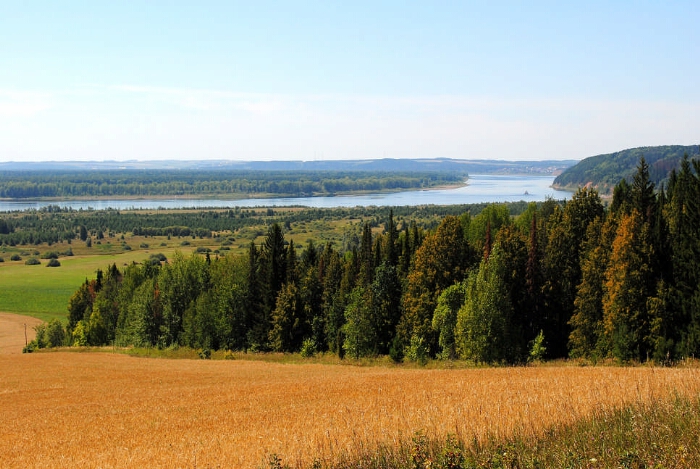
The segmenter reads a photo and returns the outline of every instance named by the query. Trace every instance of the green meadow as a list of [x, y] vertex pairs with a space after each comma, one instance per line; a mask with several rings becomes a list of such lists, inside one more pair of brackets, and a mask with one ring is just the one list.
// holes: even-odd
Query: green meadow
[[[68, 300], [86, 279], [93, 279], [98, 269], [104, 270], [114, 262], [120, 268], [133, 262], [140, 262], [149, 257], [151, 251], [135, 250], [116, 254], [64, 257], [59, 258], [60, 267], [50, 268], [46, 266], [49, 260], [41, 259], [41, 265], [27, 265], [23, 261], [9, 261], [9, 256], [0, 266], [0, 311], [27, 315], [46, 321], [56, 318], [66, 320]], [[151, 252], [162, 252], [169, 257], [175, 252], [176, 248], [159, 249]]]

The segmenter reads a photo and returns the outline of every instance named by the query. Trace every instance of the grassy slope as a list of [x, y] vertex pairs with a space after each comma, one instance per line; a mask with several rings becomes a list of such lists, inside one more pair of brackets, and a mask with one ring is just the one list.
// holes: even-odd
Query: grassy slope
[[[24, 261], [9, 261], [9, 255], [0, 266], [0, 311], [23, 314], [47, 321], [57, 318], [62, 320], [66, 318], [68, 301], [72, 295], [86, 278], [93, 279], [98, 268], [104, 270], [114, 262], [120, 267], [133, 262], [139, 262], [148, 258], [151, 252], [162, 252], [168, 257], [177, 249], [173, 247], [157, 249], [128, 251], [118, 254], [77, 255], [72, 257], [63, 257], [59, 259], [61, 266], [56, 268], [46, 268], [47, 260], [41, 259], [42, 265], [25, 265]], [[44, 246], [41, 251], [47, 250]], [[185, 248], [180, 248], [185, 252]]]

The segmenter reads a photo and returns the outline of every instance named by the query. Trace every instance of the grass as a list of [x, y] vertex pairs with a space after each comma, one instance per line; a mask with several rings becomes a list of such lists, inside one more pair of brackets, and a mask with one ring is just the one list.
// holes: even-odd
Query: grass
[[[220, 248], [223, 241], [230, 236], [236, 239], [219, 254], [239, 255], [247, 253], [251, 239], [259, 244], [264, 241], [267, 226], [244, 227], [236, 233], [222, 233], [222, 238], [178, 238], [133, 236], [129, 235], [109, 237], [99, 240], [94, 239], [89, 249], [84, 242], [76, 240], [70, 244], [63, 242], [52, 245], [1, 246], [0, 255], [4, 260], [0, 265], [0, 311], [27, 315], [46, 321], [56, 318], [62, 320], [66, 319], [68, 302], [72, 295], [85, 280], [94, 278], [98, 269], [104, 270], [114, 262], [120, 268], [132, 262], [141, 262], [152, 254], [163, 253], [169, 258], [178, 250], [184, 253], [189, 253], [202, 246], [215, 251]], [[343, 232], [347, 227], [347, 220], [336, 220], [329, 222], [318, 220], [294, 224], [291, 232], [285, 234], [286, 240], [292, 240], [300, 251], [310, 238], [318, 244], [327, 241], [341, 242]], [[47, 259], [41, 259], [41, 265], [25, 265], [26, 259], [50, 252], [62, 253], [71, 249], [75, 256], [60, 256], [61, 267], [46, 268]], [[13, 254], [20, 254], [23, 259], [16, 261], [9, 260]], [[292, 212], [299, 209], [275, 210], [280, 213]]]
[[[489, 438], [486, 443], [461, 441], [451, 435], [441, 440], [431, 440], [419, 432], [397, 446], [381, 446], [369, 450], [361, 449], [341, 454], [329, 461], [317, 460], [305, 467], [314, 469], [391, 468], [471, 469], [482, 468], [580, 468], [592, 469], [612, 468], [687, 468], [700, 467], [700, 398], [676, 397], [636, 403], [618, 409], [603, 410], [569, 424], [555, 425], [545, 430], [540, 437], [515, 435], [509, 438]], [[269, 467], [288, 467], [278, 455], [269, 455]]]
[[16, 252], [51, 251], [63, 252], [68, 247], [72, 248], [75, 255], [60, 257], [61, 267], [46, 268], [47, 260], [41, 260], [41, 265], [25, 265], [24, 260], [10, 261], [6, 254], [6, 261], [0, 264], [0, 311], [27, 315], [46, 321], [56, 318], [62, 320], [66, 319], [68, 302], [70, 298], [86, 278], [93, 279], [98, 269], [106, 270], [109, 265], [116, 263], [120, 268], [133, 262], [140, 262], [149, 257], [150, 253], [163, 253], [170, 257], [175, 251], [190, 252], [199, 245], [194, 243], [190, 246], [182, 247], [175, 241], [164, 247], [160, 246], [160, 240], [148, 239], [154, 245], [146, 249], [137, 248], [144, 238], [136, 237], [127, 241], [135, 247], [130, 251], [124, 251], [119, 248], [120, 244], [113, 241], [110, 245], [103, 244], [99, 245], [93, 244], [92, 250], [88, 250], [82, 243], [60, 244], [52, 246], [26, 247], [15, 248]]
[[[451, 433], [468, 448], [484, 449], [475, 456], [486, 458], [499, 444], [517, 451], [521, 462], [543, 457], [537, 452], [531, 459], [519, 445], [532, 446], [533, 442], [558, 441], [567, 427], [592, 418], [604, 423], [607, 415], [630, 406], [649, 404], [651, 410], [677, 396], [693, 400], [700, 392], [700, 370], [696, 368], [538, 367], [448, 370], [277, 363], [241, 360], [150, 360], [109, 353], [68, 353], [60, 351], [25, 355], [0, 356], [0, 412], [3, 416], [3, 431], [0, 435], [0, 467], [260, 467], [273, 453], [294, 467], [309, 467], [316, 457], [326, 467], [406, 467], [364, 464], [331, 466], [344, 458], [348, 461], [367, 455], [410, 453], [415, 433], [419, 430], [434, 453]], [[689, 453], [697, 447], [697, 414], [688, 414], [692, 425], [684, 427], [690, 436], [672, 448], [669, 437], [658, 437], [666, 452], [681, 451], [686, 440]], [[560, 447], [559, 454], [571, 447], [573, 456], [605, 458], [607, 453], [589, 453], [571, 443]], [[625, 448], [643, 458], [653, 450], [653, 445], [643, 454], [640, 448], [622, 440], [615, 448]], [[635, 414], [627, 419], [640, 427], [653, 425]], [[653, 444], [653, 434], [639, 441], [640, 446]], [[654, 434], [661, 435], [666, 428], [652, 427]], [[537, 467], [564, 467], [552, 462]], [[528, 467], [500, 464], [489, 467]]]

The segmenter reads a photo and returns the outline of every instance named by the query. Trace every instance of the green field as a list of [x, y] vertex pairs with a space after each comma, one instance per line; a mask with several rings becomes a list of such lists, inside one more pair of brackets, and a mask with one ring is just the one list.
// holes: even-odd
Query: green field
[[[56, 318], [66, 320], [68, 302], [71, 296], [86, 279], [95, 279], [97, 269], [105, 270], [114, 262], [120, 269], [133, 262], [142, 262], [152, 254], [161, 253], [170, 259], [176, 251], [188, 254], [201, 247], [212, 249], [212, 255], [246, 254], [251, 240], [259, 244], [264, 240], [267, 227], [262, 225], [241, 228], [235, 235], [236, 241], [222, 247], [225, 238], [209, 238], [150, 236], [135, 236], [129, 233], [124, 236], [109, 236], [87, 248], [83, 242], [32, 245], [2, 246], [0, 255], [5, 261], [0, 263], [0, 311], [27, 315], [46, 321]], [[324, 220], [302, 221], [294, 224], [286, 234], [287, 240], [293, 240], [300, 254], [309, 239], [317, 243], [333, 242], [339, 245], [342, 241], [344, 232], [360, 226], [358, 221], [341, 220]], [[26, 265], [25, 261], [32, 257], [38, 258], [48, 252], [62, 253], [70, 249], [75, 256], [59, 256], [61, 267], [47, 268], [48, 259], [40, 259], [42, 265]], [[22, 259], [18, 261], [10, 261], [12, 254], [20, 254]]]
[[[94, 278], [98, 269], [104, 270], [114, 262], [119, 267], [135, 262], [140, 262], [148, 258], [151, 252], [161, 252], [170, 257], [177, 248], [171, 247], [148, 251], [142, 250], [129, 251], [119, 254], [64, 257], [60, 258], [61, 267], [46, 268], [48, 260], [42, 259], [42, 265], [25, 265], [24, 261], [6, 261], [0, 264], [0, 311], [27, 315], [46, 321], [56, 318], [66, 320], [68, 302], [71, 296], [85, 280]], [[182, 252], [191, 252], [192, 249], [181, 248]]]

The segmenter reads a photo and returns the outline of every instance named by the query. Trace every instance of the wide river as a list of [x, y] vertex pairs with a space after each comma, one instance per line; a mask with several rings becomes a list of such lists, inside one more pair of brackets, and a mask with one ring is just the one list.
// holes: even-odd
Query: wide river
[[0, 211], [8, 211], [36, 209], [51, 205], [76, 209], [105, 209], [110, 208], [118, 210], [137, 209], [214, 208], [247, 207], [301, 206], [319, 208], [370, 206], [454, 205], [481, 203], [527, 201], [544, 201], [547, 197], [558, 200], [571, 198], [572, 193], [551, 189], [554, 177], [548, 176], [476, 175], [470, 175], [467, 185], [458, 188], [340, 196], [272, 198], [263, 199], [259, 198], [234, 200], [216, 199], [122, 199], [53, 201], [0, 201]]

